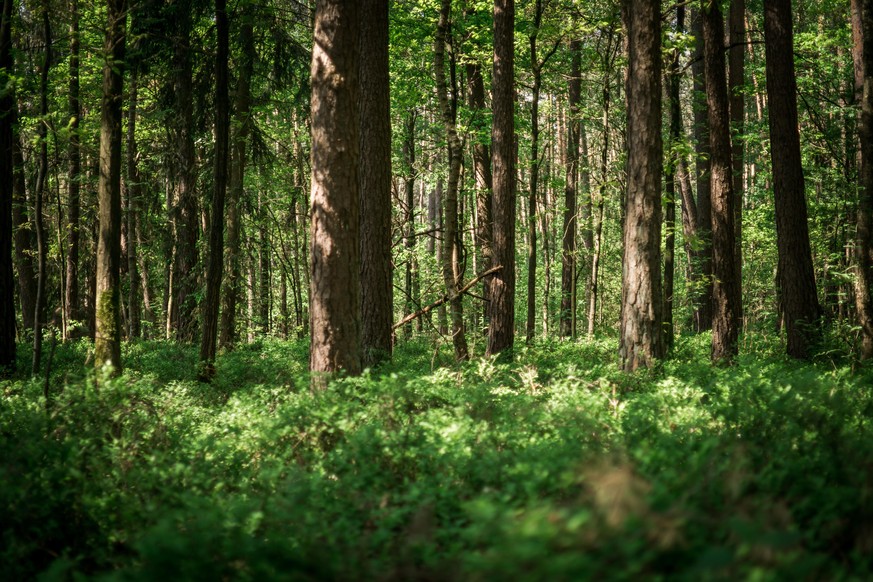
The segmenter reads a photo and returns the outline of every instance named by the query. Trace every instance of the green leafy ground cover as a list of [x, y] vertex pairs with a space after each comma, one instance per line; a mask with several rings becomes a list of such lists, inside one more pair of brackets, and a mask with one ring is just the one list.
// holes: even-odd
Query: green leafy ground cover
[[116, 380], [85, 374], [86, 343], [57, 347], [47, 415], [42, 380], [0, 382], [0, 564], [5, 578], [159, 580], [353, 580], [860, 579], [873, 577], [873, 372], [830, 362], [804, 366], [775, 356], [778, 346], [752, 345], [733, 369], [709, 366], [707, 338], [680, 339], [675, 358], [654, 371], [630, 376], [617, 372], [614, 339], [590, 343], [544, 344], [518, 350], [511, 364], [479, 360], [457, 367], [432, 365], [448, 359], [425, 343], [401, 345], [393, 364], [363, 377], [335, 382], [325, 393], [311, 394], [307, 388], [305, 344], [264, 341], [221, 356], [213, 386], [196, 383], [196, 350], [169, 343], [139, 343], [125, 347], [126, 373]]

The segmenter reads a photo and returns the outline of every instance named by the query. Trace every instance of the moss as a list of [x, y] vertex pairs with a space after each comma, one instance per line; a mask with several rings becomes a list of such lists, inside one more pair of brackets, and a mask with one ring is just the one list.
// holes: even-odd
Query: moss
[[95, 351], [95, 367], [99, 369], [108, 363], [115, 368], [116, 373], [120, 372], [121, 367], [120, 356], [120, 330], [119, 307], [119, 293], [117, 287], [113, 287], [102, 292], [97, 300], [96, 311], [96, 330], [94, 347]]

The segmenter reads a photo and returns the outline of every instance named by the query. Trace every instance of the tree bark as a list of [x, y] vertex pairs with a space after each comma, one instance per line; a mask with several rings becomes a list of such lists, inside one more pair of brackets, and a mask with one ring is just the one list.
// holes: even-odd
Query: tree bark
[[11, 33], [13, 9], [13, 0], [4, 0], [2, 15], [0, 15], [0, 87], [4, 88], [0, 96], [0, 378], [11, 376], [16, 367], [16, 348], [15, 337], [16, 327], [12, 246], [13, 221], [12, 216], [14, 171], [13, 150], [14, 138], [13, 123], [15, 119], [14, 110], [16, 106], [15, 96], [9, 77], [14, 68], [11, 41]]
[[11, 120], [13, 127], [13, 175], [12, 208], [14, 239], [15, 265], [18, 276], [18, 287], [23, 329], [32, 330], [35, 311], [37, 282], [33, 262], [33, 234], [29, 217], [26, 190], [26, 181], [24, 171], [24, 162], [19, 132], [17, 128], [18, 123], [17, 104], [13, 110], [13, 116]]
[[462, 283], [461, 260], [462, 249], [459, 231], [458, 208], [458, 195], [461, 167], [463, 160], [463, 149], [455, 124], [455, 116], [449, 96], [449, 87], [446, 77], [446, 47], [450, 40], [451, 0], [442, 0], [436, 36], [434, 42], [434, 66], [440, 111], [447, 139], [449, 163], [449, 172], [444, 202], [443, 255], [442, 259], [443, 276], [450, 299], [449, 305], [452, 328], [451, 332], [456, 362], [468, 359], [468, 349], [464, 325], [462, 295], [458, 292]]
[[138, 152], [136, 138], [136, 129], [138, 98], [139, 67], [135, 63], [131, 67], [129, 97], [129, 108], [127, 114], [127, 164], [125, 182], [125, 196], [127, 235], [127, 268], [129, 281], [128, 294], [128, 339], [139, 338], [141, 333], [142, 303], [140, 299], [140, 275], [137, 257], [138, 249], [138, 225], [142, 192], [137, 164]]
[[515, 169], [517, 145], [515, 139], [514, 116], [514, 38], [515, 0], [495, 0], [493, 17], [494, 27], [494, 46], [492, 84], [492, 107], [493, 111], [492, 142], [493, 196], [492, 202], [493, 220], [493, 263], [503, 268], [493, 276], [490, 291], [489, 332], [487, 355], [495, 355], [514, 346], [515, 275], [516, 174]]
[[98, 211], [99, 231], [96, 258], [95, 366], [99, 369], [109, 364], [117, 374], [121, 371], [120, 279], [121, 199], [121, 163], [123, 76], [123, 66], [125, 55], [125, 37], [127, 8], [125, 0], [107, 0], [107, 25], [105, 43], [106, 59], [103, 69], [103, 82], [101, 112], [100, 151], [100, 171], [98, 185]]
[[364, 366], [374, 366], [390, 358], [392, 349], [393, 297], [391, 254], [391, 143], [389, 61], [389, 0], [363, 0], [361, 8], [360, 50], [361, 58], [359, 112], [361, 123], [360, 144], [361, 292], [362, 328], [362, 355]]
[[703, 26], [705, 77], [710, 140], [710, 172], [712, 240], [713, 315], [712, 360], [729, 362], [738, 354], [740, 283], [736, 279], [735, 253], [734, 204], [730, 133], [730, 124], [724, 50], [724, 20], [718, 3], [714, 0], [705, 0], [701, 15]]
[[68, 100], [70, 120], [69, 124], [70, 138], [68, 149], [69, 164], [68, 195], [69, 212], [67, 241], [68, 245], [66, 272], [65, 297], [65, 318], [68, 323], [79, 320], [79, 292], [80, 218], [81, 209], [80, 188], [81, 158], [79, 128], [81, 109], [79, 98], [80, 89], [79, 72], [79, 11], [78, 0], [70, 0], [70, 43]]
[[820, 313], [810, 247], [805, 189], [798, 128], [797, 91], [794, 64], [792, 12], [790, 0], [766, 0], [765, 5], [765, 39], [767, 94], [769, 105], [769, 120], [778, 252], [777, 275], [785, 324], [788, 355], [801, 359], [810, 357], [815, 344], [819, 338], [819, 325]]
[[201, 364], [199, 375], [201, 380], [209, 381], [215, 374], [214, 364], [216, 356], [223, 263], [224, 242], [225, 202], [228, 179], [229, 141], [230, 128], [228, 84], [229, 36], [226, 0], [215, 0], [216, 32], [217, 36], [215, 106], [216, 104], [214, 178], [209, 239], [209, 256], [206, 283], [206, 294], [203, 312], [203, 329], [199, 356]]
[[341, 0], [318, 0], [316, 4], [311, 74], [311, 126], [312, 142], [311, 161], [312, 181], [311, 202], [311, 287], [310, 298], [311, 330], [310, 365], [313, 388], [325, 388], [329, 377], [341, 371], [354, 375], [361, 372], [360, 315], [360, 293], [348, 291], [358, 289], [360, 269], [359, 191], [358, 46], [358, 4]]
[[[734, 199], [735, 259], [734, 263], [735, 271], [734, 278], [741, 289], [742, 287], [742, 224], [744, 189], [744, 142], [742, 138], [744, 125], [745, 99], [744, 89], [745, 79], [745, 0], [731, 0], [729, 12], [729, 48], [728, 81], [730, 118], [732, 134], [732, 164]], [[741, 300], [737, 308], [738, 327], [742, 330], [743, 318], [743, 306]]]
[[855, 271], [855, 300], [861, 331], [861, 357], [866, 360], [873, 358], [873, 0], [864, 0], [860, 8], [861, 16], [861, 58], [856, 60], [856, 71], [860, 68], [861, 94], [860, 103], [861, 180], [856, 221], [856, 237], [854, 255]]
[[567, 151], [564, 221], [562, 243], [560, 332], [561, 337], [574, 337], [576, 332], [574, 312], [576, 308], [577, 232], [577, 187], [578, 179], [581, 87], [581, 43], [577, 40], [570, 42], [571, 60], [571, 70], [568, 82], [568, 94]]
[[626, 0], [628, 32], [629, 70], [627, 83], [628, 123], [628, 167], [622, 278], [622, 302], [619, 351], [623, 369], [629, 371], [651, 366], [664, 355], [661, 276], [661, 181], [663, 150], [661, 132], [661, 97], [662, 85], [660, 0]]
[[[417, 274], [415, 252], [415, 214], [414, 210], [415, 202], [414, 198], [416, 175], [415, 129], [417, 117], [417, 111], [413, 108], [409, 108], [404, 123], [403, 157], [405, 169], [404, 184], [404, 207], [405, 214], [404, 247], [406, 254], [405, 277], [405, 291], [406, 297], [404, 310], [405, 316], [416, 311], [419, 299], [416, 295], [414, 281]], [[406, 336], [410, 337], [412, 333], [412, 324], [406, 327]], [[429, 245], [433, 239], [429, 238]]]

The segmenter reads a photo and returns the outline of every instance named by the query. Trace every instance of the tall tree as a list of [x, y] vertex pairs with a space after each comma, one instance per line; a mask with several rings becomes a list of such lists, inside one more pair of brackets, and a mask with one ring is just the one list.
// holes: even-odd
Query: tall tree
[[45, 230], [44, 203], [46, 195], [49, 168], [47, 130], [49, 122], [48, 115], [48, 92], [49, 72], [52, 62], [52, 32], [50, 20], [50, 8], [48, 0], [43, 0], [41, 9], [44, 47], [43, 58], [40, 68], [40, 118], [37, 130], [39, 154], [38, 167], [34, 198], [34, 220], [37, 242], [37, 284], [33, 332], [32, 374], [36, 375], [40, 368], [42, 351], [43, 327], [45, 323], [46, 299], [47, 258], [48, 245], [47, 234]]
[[862, 89], [860, 123], [861, 151], [861, 182], [859, 190], [859, 201], [856, 219], [855, 264], [855, 299], [862, 335], [861, 354], [862, 359], [873, 359], [873, 0], [859, 0], [853, 4], [861, 4], [854, 12], [860, 12], [860, 38], [862, 47], [860, 58], [856, 58], [856, 70], [860, 68], [860, 76]]
[[11, 31], [13, 8], [13, 0], [4, 0], [2, 15], [0, 15], [0, 86], [3, 90], [0, 94], [0, 378], [14, 371], [16, 363], [14, 281], [12, 251], [12, 225], [13, 171], [14, 109], [17, 107], [10, 77], [13, 72], [13, 62], [11, 42]]
[[515, 0], [495, 0], [493, 16], [494, 44], [492, 83], [492, 98], [493, 120], [492, 130], [493, 210], [493, 263], [501, 268], [493, 277], [490, 290], [489, 333], [487, 353], [492, 356], [514, 346], [515, 274], [516, 174], [515, 170], [516, 150], [514, 119], [514, 38]]
[[389, 0], [363, 0], [361, 4], [360, 55], [360, 83], [359, 114], [361, 122], [360, 135], [360, 190], [362, 346], [364, 365], [373, 366], [390, 357], [392, 348], [393, 294], [391, 256], [391, 134], [389, 88]]
[[[240, 236], [240, 206], [244, 189], [244, 179], [247, 162], [247, 152], [248, 140], [252, 124], [251, 117], [251, 87], [254, 64], [257, 57], [254, 35], [252, 4], [246, 3], [241, 7], [239, 41], [241, 48], [241, 54], [235, 94], [234, 113], [235, 119], [231, 149], [231, 165], [227, 195], [225, 265], [225, 280], [221, 312], [221, 324], [219, 344], [222, 348], [231, 349], [236, 339], [236, 313], [239, 294], [240, 274], [239, 254]], [[295, 249], [295, 258], [299, 253]], [[296, 236], [297, 229], [292, 229]]]
[[128, 278], [127, 311], [127, 335], [130, 340], [141, 336], [142, 302], [140, 297], [143, 292], [140, 286], [141, 280], [138, 262], [140, 208], [142, 194], [141, 179], [138, 169], [138, 147], [136, 137], [137, 112], [139, 95], [140, 64], [132, 61], [129, 65], [130, 69], [128, 99], [126, 147], [126, 164], [124, 186], [125, 225], [127, 230], [126, 263]]
[[[744, 124], [745, 106], [744, 86], [745, 82], [745, 37], [746, 33], [745, 20], [745, 0], [731, 0], [729, 12], [729, 44], [728, 77], [730, 118], [732, 134], [732, 162], [734, 201], [735, 259], [735, 279], [742, 288], [742, 224], [744, 189], [744, 141], [742, 137]], [[738, 325], [742, 327], [743, 311], [742, 301], [738, 306]]]
[[562, 252], [560, 329], [561, 337], [575, 336], [576, 284], [576, 252], [578, 223], [577, 218], [577, 192], [580, 134], [581, 71], [581, 43], [576, 39], [570, 42], [571, 60], [571, 68], [568, 80], [568, 93], [567, 154], [564, 221], [562, 232]]
[[98, 237], [96, 259], [95, 365], [99, 368], [105, 365], [111, 365], [117, 374], [121, 369], [120, 281], [121, 227], [121, 164], [123, 73], [126, 43], [126, 25], [127, 9], [126, 0], [107, 0], [107, 27], [105, 36], [101, 112], [98, 195]]
[[358, 47], [359, 16], [357, 3], [340, 0], [318, 0], [315, 7], [311, 78], [311, 131], [312, 137], [311, 176], [311, 286], [310, 297], [311, 329], [310, 368], [315, 388], [325, 387], [328, 376], [343, 370], [350, 375], [360, 373], [362, 364], [360, 338], [360, 294], [349, 290], [358, 290], [360, 271], [359, 198]]
[[468, 359], [468, 349], [464, 324], [462, 296], [459, 291], [462, 285], [461, 258], [462, 252], [458, 213], [458, 196], [463, 155], [463, 147], [456, 128], [455, 112], [449, 94], [449, 86], [446, 73], [446, 48], [450, 41], [451, 0], [442, 0], [434, 43], [434, 69], [441, 116], [447, 139], [449, 163], [449, 172], [444, 202], [443, 252], [442, 259], [443, 277], [446, 285], [451, 315], [452, 328], [451, 332], [456, 360], [460, 361]]
[[797, 102], [797, 82], [795, 76], [791, 0], [766, 0], [764, 17], [767, 94], [769, 105], [769, 120], [778, 252], [777, 276], [787, 339], [787, 353], [794, 358], [808, 358], [818, 337], [818, 327], [820, 312], [811, 255], [804, 179], [799, 138]]
[[663, 150], [661, 132], [661, 92], [662, 88], [660, 0], [626, 0], [629, 70], [627, 81], [628, 137], [627, 187], [622, 278], [622, 301], [619, 350], [624, 370], [633, 371], [640, 367], [648, 367], [665, 354], [662, 327], [661, 252], [661, 182]]
[[80, 245], [80, 213], [81, 209], [80, 190], [81, 152], [79, 134], [79, 125], [81, 114], [81, 107], [79, 99], [80, 86], [79, 75], [79, 48], [80, 44], [79, 33], [79, 0], [70, 0], [70, 41], [68, 98], [70, 119], [69, 123], [70, 137], [68, 149], [69, 168], [68, 191], [68, 205], [69, 209], [65, 295], [64, 306], [66, 311], [65, 320], [69, 326], [71, 322], [79, 319], [78, 306], [79, 302], [78, 285], [78, 276]]
[[216, 106], [214, 175], [209, 242], [209, 254], [206, 285], [206, 294], [203, 312], [203, 327], [199, 357], [201, 362], [200, 379], [208, 381], [215, 374], [214, 365], [218, 333], [220, 294], [222, 278], [224, 243], [225, 199], [228, 179], [229, 139], [230, 128], [228, 83], [229, 36], [226, 0], [215, 0], [215, 10], [217, 45], [215, 68], [216, 74], [215, 101]]
[[712, 266], [713, 284], [712, 357], [714, 361], [730, 361], [737, 353], [738, 347], [740, 283], [736, 278], [735, 256], [734, 203], [730, 132], [730, 124], [724, 49], [724, 20], [719, 3], [714, 0], [704, 0], [701, 15], [703, 22], [704, 56], [708, 118], [709, 123], [712, 242]]

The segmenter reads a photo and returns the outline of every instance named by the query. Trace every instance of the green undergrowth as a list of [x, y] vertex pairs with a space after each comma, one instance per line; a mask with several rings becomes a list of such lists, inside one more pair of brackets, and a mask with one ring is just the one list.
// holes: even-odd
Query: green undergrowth
[[0, 564], [5, 579], [216, 580], [525, 580], [676, 579], [699, 580], [864, 579], [873, 576], [873, 371], [825, 361], [812, 365], [785, 361], [764, 341], [730, 368], [709, 365], [707, 338], [680, 338], [673, 358], [653, 370], [631, 375], [618, 372], [614, 338], [517, 348], [508, 364], [480, 358], [460, 366], [437, 366], [448, 357], [425, 343], [402, 344], [392, 363], [358, 378], [335, 381], [324, 393], [309, 393], [306, 344], [263, 340], [220, 356], [213, 385], [196, 383], [196, 349], [162, 341], [125, 345], [126, 370], [118, 379], [86, 372], [87, 343], [57, 346], [46, 404], [44, 378], [0, 383]]

